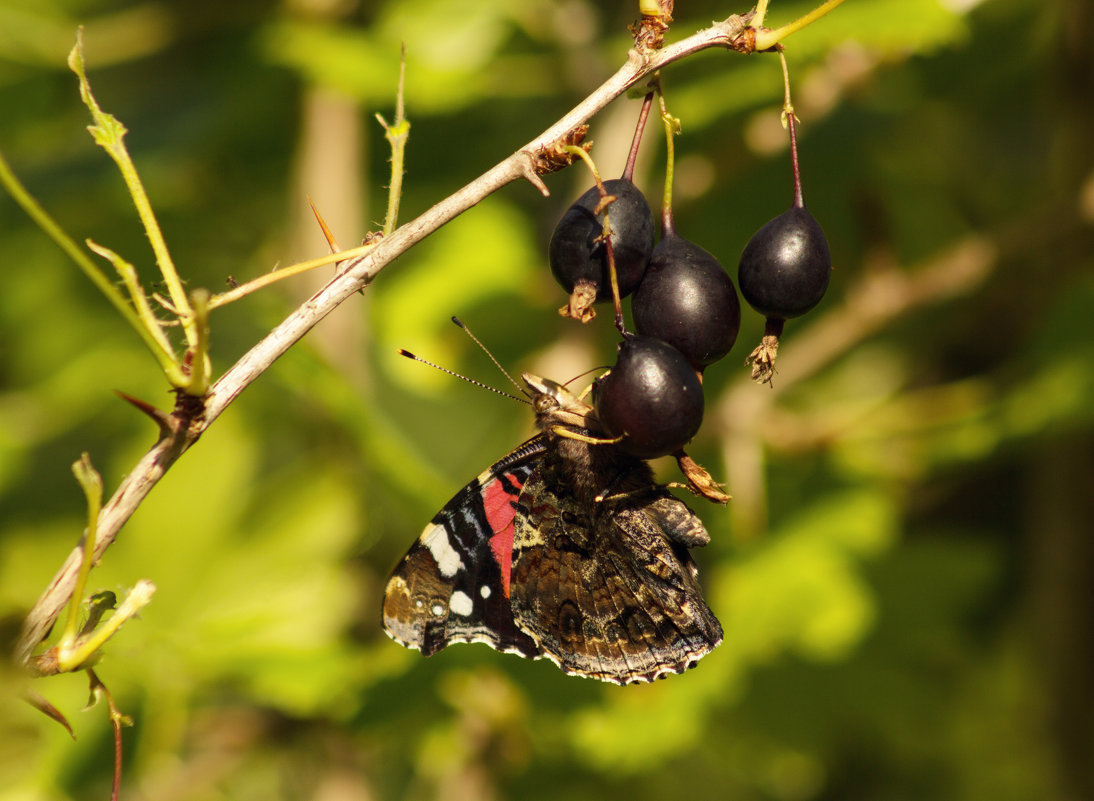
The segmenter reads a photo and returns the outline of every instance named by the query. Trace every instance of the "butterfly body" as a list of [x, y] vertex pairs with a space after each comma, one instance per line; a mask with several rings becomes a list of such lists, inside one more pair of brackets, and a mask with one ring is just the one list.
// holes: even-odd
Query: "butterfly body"
[[604, 436], [589, 405], [557, 383], [525, 374], [540, 432], [493, 465], [458, 493], [433, 519], [393, 573], [384, 592], [383, 625], [395, 641], [429, 655], [454, 642], [483, 642], [498, 650], [553, 661], [565, 672], [622, 684], [648, 681], [689, 668], [722, 641], [722, 629], [703, 599], [689, 548], [709, 543], [709, 536], [698, 517], [664, 487], [655, 484], [648, 464], [610, 444], [594, 441]]

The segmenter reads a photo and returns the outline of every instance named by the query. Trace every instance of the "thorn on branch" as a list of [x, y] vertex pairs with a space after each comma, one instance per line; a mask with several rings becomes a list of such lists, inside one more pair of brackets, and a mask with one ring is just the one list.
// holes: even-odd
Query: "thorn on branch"
[[326, 240], [331, 253], [339, 253], [341, 249], [333, 233], [323, 218], [310, 196], [306, 196], [307, 201]]
[[152, 404], [115, 389], [115, 394], [155, 422], [159, 430], [160, 440], [176, 436], [180, 432], [185, 432], [204, 421], [206, 397], [190, 395], [183, 388], [173, 390], [176, 396], [175, 406], [171, 413], [165, 412]]
[[170, 415], [151, 404], [118, 390], [114, 390], [116, 395], [133, 406], [139, 411], [154, 421], [157, 425], [160, 431], [161, 438], [168, 436], [172, 433], [172, 425]]
[[32, 690], [25, 690], [23, 693], [23, 699], [29, 704], [40, 712], [61, 725], [66, 729], [73, 740], [77, 739], [74, 730], [63, 713], [59, 710], [42, 695]]
[[543, 197], [550, 197], [550, 191], [539, 175], [536, 171], [536, 158], [532, 154], [525, 152], [528, 157], [521, 162], [521, 172], [524, 178], [536, 188], [540, 192]]

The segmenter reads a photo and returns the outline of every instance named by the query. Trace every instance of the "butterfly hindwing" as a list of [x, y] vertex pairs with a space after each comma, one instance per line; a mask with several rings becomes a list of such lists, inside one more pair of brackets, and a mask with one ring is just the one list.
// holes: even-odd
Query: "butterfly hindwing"
[[566, 672], [622, 684], [652, 680], [690, 667], [722, 641], [722, 629], [702, 597], [694, 564], [680, 538], [690, 545], [702, 544], [706, 532], [698, 518], [683, 503], [661, 488], [604, 502], [598, 507], [581, 509], [552, 485], [550, 471], [539, 471], [525, 483], [518, 506], [512, 572], [511, 606], [517, 625], [538, 642], [541, 649]]
[[534, 641], [515, 626], [509, 600], [512, 541], [517, 500], [522, 488], [539, 463], [543, 450], [542, 437], [533, 438], [500, 460], [466, 486], [437, 513], [393, 573], [384, 592], [383, 625], [390, 637], [429, 656], [453, 642], [485, 642], [497, 650], [516, 652], [529, 658], [543, 655]]

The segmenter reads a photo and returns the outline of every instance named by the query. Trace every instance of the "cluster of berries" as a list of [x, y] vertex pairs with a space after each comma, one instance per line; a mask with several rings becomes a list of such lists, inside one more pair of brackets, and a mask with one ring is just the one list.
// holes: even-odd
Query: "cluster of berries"
[[[619, 299], [633, 294], [631, 304], [635, 333], [624, 332], [618, 307], [616, 320], [623, 336], [615, 366], [593, 383], [592, 402], [604, 431], [630, 454], [646, 459], [679, 452], [700, 428], [704, 410], [702, 371], [728, 354], [737, 338], [742, 314], [732, 278], [713, 255], [676, 232], [671, 204], [671, 130], [670, 126], [670, 163], [659, 240], [654, 246], [654, 225], [650, 206], [629, 175], [594, 186], [570, 206], [555, 227], [548, 249], [551, 272], [572, 299], [561, 313], [587, 321], [593, 316], [590, 305], [614, 300], [613, 276]], [[755, 379], [770, 382], [783, 321], [804, 314], [819, 303], [828, 285], [831, 261], [824, 232], [802, 202], [792, 115], [789, 121], [795, 182], [795, 201], [790, 209], [764, 225], [747, 243], [739, 260], [738, 281], [745, 301], [768, 320], [763, 343], [749, 357]]]

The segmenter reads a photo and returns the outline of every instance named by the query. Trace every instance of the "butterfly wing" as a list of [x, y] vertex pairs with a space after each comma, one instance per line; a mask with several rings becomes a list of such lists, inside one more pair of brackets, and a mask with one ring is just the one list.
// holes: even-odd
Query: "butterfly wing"
[[391, 575], [385, 591], [383, 607], [383, 627], [391, 638], [428, 656], [455, 642], [483, 642], [498, 650], [535, 658], [543, 655], [536, 642], [516, 626], [510, 604], [512, 544], [517, 503], [522, 488], [540, 465], [545, 448], [542, 436], [536, 436], [503, 458], [466, 486], [437, 513]]
[[703, 599], [695, 565], [686, 548], [709, 540], [701, 522], [688, 507], [661, 487], [601, 504], [600, 508], [582, 509], [553, 487], [549, 476], [540, 471], [526, 480], [517, 513], [513, 560], [511, 606], [516, 622], [563, 671], [621, 684], [650, 681], [689, 668], [721, 642], [723, 629]]

